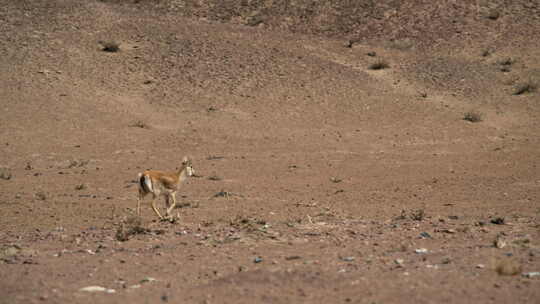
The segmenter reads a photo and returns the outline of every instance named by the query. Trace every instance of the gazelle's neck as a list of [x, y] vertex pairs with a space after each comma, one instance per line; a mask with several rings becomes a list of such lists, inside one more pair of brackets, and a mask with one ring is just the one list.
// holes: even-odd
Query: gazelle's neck
[[187, 179], [188, 176], [187, 171], [187, 165], [182, 165], [182, 166], [177, 173], [177, 174], [179, 178], [180, 182], [182, 182]]

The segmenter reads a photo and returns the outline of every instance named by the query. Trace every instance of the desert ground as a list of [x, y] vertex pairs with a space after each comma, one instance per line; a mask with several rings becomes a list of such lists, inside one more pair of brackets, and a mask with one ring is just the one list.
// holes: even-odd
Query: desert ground
[[[377, 1], [57, 0], [0, 0], [0, 303], [519, 303], [540, 303], [540, 3], [536, 1]], [[176, 171], [185, 155], [191, 157], [196, 174], [181, 185], [172, 219], [160, 222], [145, 200], [140, 218], [136, 213], [139, 173], [147, 169]], [[166, 205], [162, 197], [157, 203], [162, 213]]]

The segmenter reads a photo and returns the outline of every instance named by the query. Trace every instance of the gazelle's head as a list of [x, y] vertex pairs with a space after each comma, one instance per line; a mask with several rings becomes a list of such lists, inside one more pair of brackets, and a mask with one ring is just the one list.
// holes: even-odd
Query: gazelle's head
[[195, 172], [192, 165], [191, 160], [186, 156], [185, 155], [182, 161], [182, 166], [186, 171], [186, 175], [189, 177], [193, 176], [195, 173]]

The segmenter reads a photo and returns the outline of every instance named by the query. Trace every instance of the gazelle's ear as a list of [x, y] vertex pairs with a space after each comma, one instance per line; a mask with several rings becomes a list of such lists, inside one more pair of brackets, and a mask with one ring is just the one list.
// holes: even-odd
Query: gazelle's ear
[[182, 160], [183, 165], [184, 164], [186, 164], [190, 161], [189, 160], [187, 156], [184, 156]]

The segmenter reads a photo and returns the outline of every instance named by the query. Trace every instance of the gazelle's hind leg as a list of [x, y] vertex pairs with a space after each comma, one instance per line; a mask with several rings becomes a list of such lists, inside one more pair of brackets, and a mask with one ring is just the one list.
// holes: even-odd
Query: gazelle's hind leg
[[143, 200], [147, 193], [146, 193], [143, 191], [139, 190], [139, 193], [137, 205], [137, 215], [140, 216], [140, 208], [142, 200]]
[[167, 201], [169, 201], [169, 198], [172, 199], [172, 204], [169, 206], [168, 207], [166, 213], [167, 216], [170, 216], [170, 212], [175, 208], [176, 204], [176, 200], [175, 195], [176, 197], [176, 192], [173, 192], [167, 197]]
[[153, 195], [151, 206], [154, 211], [158, 216], [161, 219], [163, 219], [163, 216], [160, 214], [155, 205], [156, 201], [158, 197], [158, 196], [154, 194], [154, 197]]

